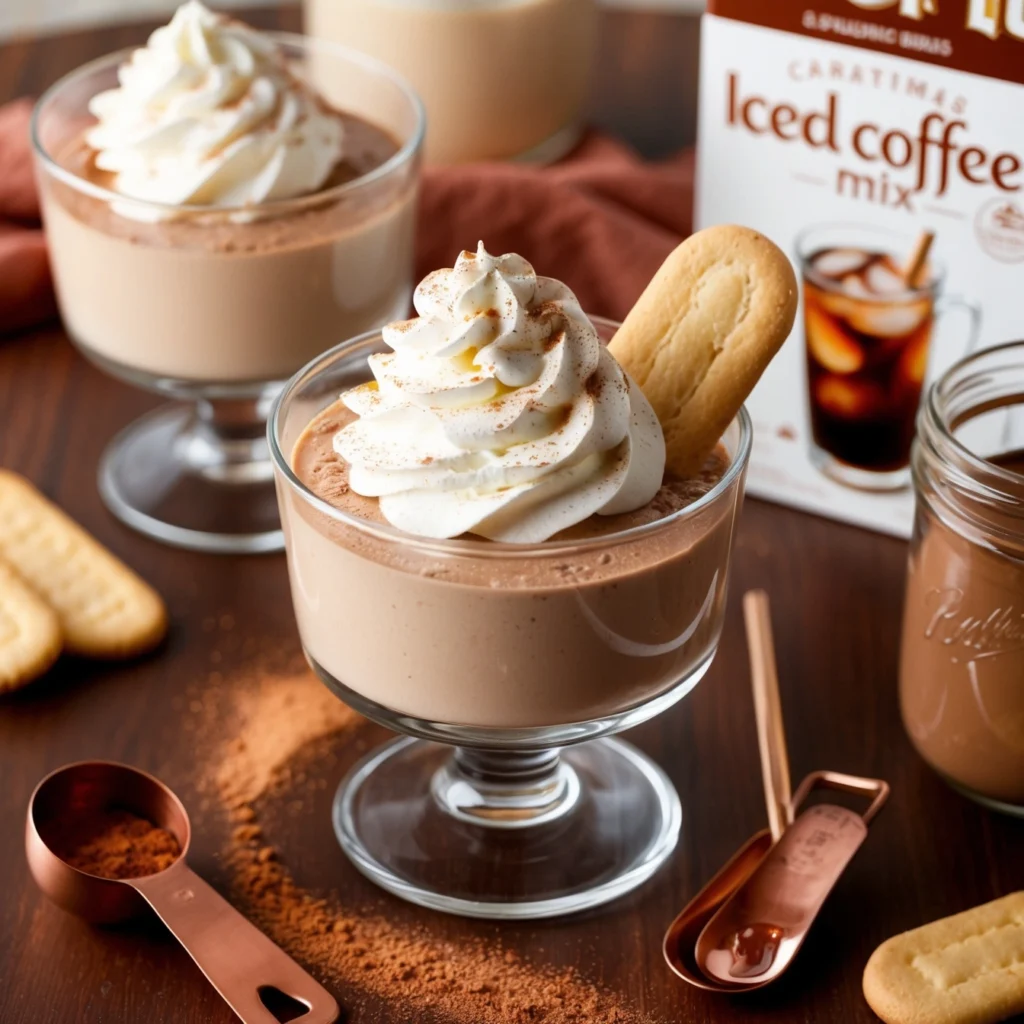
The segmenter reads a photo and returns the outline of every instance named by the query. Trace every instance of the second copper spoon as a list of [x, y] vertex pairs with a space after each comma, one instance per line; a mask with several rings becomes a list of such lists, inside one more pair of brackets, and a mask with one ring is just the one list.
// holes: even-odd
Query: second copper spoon
[[[867, 825], [887, 799], [889, 788], [883, 781], [829, 772], [815, 772], [803, 781], [794, 800], [789, 793], [789, 778], [766, 595], [752, 591], [744, 599], [766, 800], [771, 828], [752, 837], [671, 924], [662, 949], [671, 969], [690, 984], [710, 991], [727, 992], [751, 991], [771, 982], [788, 967], [801, 946], [820, 907], [867, 834]], [[862, 817], [839, 806], [816, 805], [794, 821], [794, 807], [799, 807], [814, 788], [820, 787], [873, 797], [873, 802]]]

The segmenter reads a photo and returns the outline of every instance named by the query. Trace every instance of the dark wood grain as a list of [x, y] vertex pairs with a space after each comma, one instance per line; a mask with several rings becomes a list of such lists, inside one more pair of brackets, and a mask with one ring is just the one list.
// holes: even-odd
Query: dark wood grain
[[[703, 683], [685, 702], [630, 736], [667, 768], [686, 809], [680, 846], [668, 866], [636, 894], [586, 917], [532, 926], [472, 923], [415, 910], [375, 891], [345, 862], [332, 837], [327, 812], [330, 791], [357, 750], [341, 745], [324, 793], [271, 835], [301, 882], [350, 904], [375, 904], [396, 921], [418, 922], [437, 938], [495, 937], [535, 963], [570, 964], [658, 1020], [695, 1022], [802, 1021], [854, 1024], [874, 1020], [860, 993], [861, 968], [877, 942], [897, 931], [1024, 886], [1024, 824], [987, 814], [947, 789], [915, 756], [898, 723], [895, 675], [906, 546], [899, 542], [763, 503], [748, 500], [738, 534], [727, 619], [719, 655]], [[30, 790], [45, 772], [76, 758], [113, 757], [157, 772], [182, 794], [196, 818], [193, 866], [222, 888], [225, 824], [196, 787], [210, 750], [188, 729], [193, 686], [208, 685], [214, 670], [227, 679], [271, 658], [287, 662], [299, 653], [283, 557], [221, 558], [172, 551], [131, 532], [105, 512], [95, 486], [96, 461], [111, 435], [155, 401], [106, 377], [82, 360], [57, 328], [0, 342], [0, 464], [24, 473], [166, 594], [174, 622], [166, 647], [143, 662], [113, 668], [64, 659], [44, 682], [0, 702], [0, 878], [0, 1023], [5, 1024], [225, 1024], [234, 1019], [179, 948], [154, 924], [94, 931], [46, 903], [28, 878], [22, 847], [23, 815]], [[738, 594], [761, 585], [772, 593], [784, 706], [794, 778], [821, 767], [879, 776], [892, 782], [892, 801], [832, 897], [793, 971], [777, 986], [739, 1000], [713, 997], [678, 984], [661, 964], [660, 936], [675, 910], [765, 820]], [[694, 19], [617, 12], [606, 16], [595, 118], [653, 156], [692, 138], [697, 27]], [[93, 56], [143, 39], [149, 25], [11, 43], [0, 50], [0, 99], [40, 91], [60, 74]], [[357, 991], [337, 991], [355, 1024], [410, 1021], [402, 1002], [369, 999]], [[262, 25], [297, 26], [296, 12], [260, 12], [251, 19]]]

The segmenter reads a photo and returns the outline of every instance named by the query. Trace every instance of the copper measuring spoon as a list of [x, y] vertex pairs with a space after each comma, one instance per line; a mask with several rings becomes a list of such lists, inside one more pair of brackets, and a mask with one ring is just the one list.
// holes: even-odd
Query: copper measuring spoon
[[706, 924], [735, 891], [749, 878], [792, 819], [790, 779], [767, 594], [760, 589], [744, 594], [743, 607], [748, 644], [760, 760], [770, 829], [757, 833], [731, 858], [672, 922], [663, 939], [663, 956], [674, 973], [696, 987], [712, 991], [730, 991], [740, 986], [726, 985], [706, 977], [697, 964], [695, 956], [697, 941]]
[[816, 772], [804, 779], [793, 801], [798, 808], [815, 787], [871, 796], [872, 803], [862, 816], [840, 805], [816, 804], [798, 816], [750, 873], [715, 911], [698, 936], [695, 951], [696, 964], [708, 979], [735, 990], [747, 990], [768, 984], [782, 974], [794, 960], [824, 902], [867, 835], [868, 825], [889, 796], [887, 783], [831, 772]]
[[[672, 922], [664, 938], [663, 952], [670, 969], [689, 984], [710, 991], [734, 993], [761, 987], [778, 977], [792, 962], [823, 902], [867, 834], [867, 825], [887, 799], [889, 788], [885, 782], [830, 772], [815, 772], [804, 780], [794, 797], [790, 797], [790, 782], [767, 597], [761, 590], [745, 594], [744, 603], [762, 770], [770, 828], [753, 836]], [[814, 788], [830, 788], [874, 797], [863, 818], [844, 808], [827, 805], [814, 806], [794, 821], [794, 813]]]
[[[147, 904], [156, 912], [244, 1024], [278, 1024], [264, 1000], [283, 995], [307, 1008], [296, 1020], [304, 1024], [332, 1024], [341, 1013], [336, 1001], [324, 988], [185, 864], [192, 831], [184, 805], [166, 785], [142, 771], [112, 762], [91, 761], [72, 764], [56, 770], [41, 781], [30, 798], [26, 827], [26, 848], [30, 871], [43, 892], [62, 908], [95, 924], [123, 923], [145, 911]], [[86, 873], [66, 864], [45, 841], [62, 820], [112, 809], [128, 810], [173, 833], [182, 849], [174, 863], [156, 874], [125, 880], [110, 880]]]

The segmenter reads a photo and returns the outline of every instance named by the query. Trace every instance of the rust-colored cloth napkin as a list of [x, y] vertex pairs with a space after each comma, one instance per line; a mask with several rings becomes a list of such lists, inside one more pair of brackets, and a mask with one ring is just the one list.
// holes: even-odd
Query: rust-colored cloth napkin
[[44, 237], [41, 229], [38, 199], [33, 172], [29, 134], [29, 122], [32, 106], [31, 101], [24, 99], [0, 107], [0, 334], [24, 329], [51, 320], [56, 311]]
[[[417, 281], [431, 270], [452, 265], [459, 252], [482, 240], [492, 254], [514, 251], [528, 258], [539, 274], [561, 278], [575, 291], [586, 312], [622, 319], [668, 253], [690, 232], [693, 179], [691, 152], [658, 164], [644, 163], [627, 146], [593, 133], [568, 158], [551, 168], [493, 163], [426, 169], [423, 182], [416, 269]], [[28, 130], [31, 102], [22, 99], [0, 108], [0, 334], [44, 323], [54, 315], [55, 307], [32, 168]]]
[[585, 312], [621, 320], [672, 249], [691, 233], [694, 167], [692, 150], [660, 163], [644, 163], [628, 147], [605, 136], [591, 134], [564, 162], [548, 167], [502, 164], [482, 164], [426, 169], [424, 177], [417, 252], [417, 281], [429, 270], [452, 265], [459, 252], [482, 240], [490, 253], [517, 252], [531, 262], [538, 274], [562, 279], [576, 294]]

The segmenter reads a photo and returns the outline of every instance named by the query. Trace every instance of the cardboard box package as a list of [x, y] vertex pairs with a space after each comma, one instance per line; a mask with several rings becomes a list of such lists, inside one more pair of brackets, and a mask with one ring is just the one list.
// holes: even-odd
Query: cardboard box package
[[758, 228], [789, 252], [801, 281], [802, 310], [797, 326], [747, 404], [755, 422], [755, 448], [749, 476], [749, 492], [894, 534], [908, 536], [913, 518], [908, 463], [917, 407], [928, 382], [972, 349], [1024, 338], [1024, 0], [823, 0], [809, 7], [797, 0], [711, 0], [703, 22], [696, 220], [700, 226], [732, 221]]

